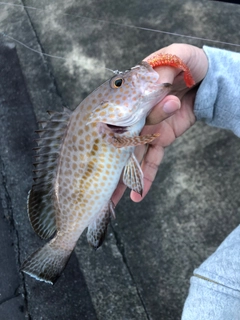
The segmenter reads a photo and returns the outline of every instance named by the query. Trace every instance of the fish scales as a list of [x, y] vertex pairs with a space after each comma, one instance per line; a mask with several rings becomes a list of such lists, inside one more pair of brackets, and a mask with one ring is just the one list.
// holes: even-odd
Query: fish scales
[[56, 182], [56, 195], [59, 208], [59, 213], [57, 216], [57, 230], [62, 231], [67, 230], [76, 231], [76, 237], [79, 238], [79, 229], [81, 233], [88, 225], [89, 222], [109, 200], [118, 181], [120, 176], [129, 151], [118, 149], [99, 138], [96, 122], [86, 125], [86, 120], [90, 115], [89, 108], [92, 102], [88, 97], [81, 106], [81, 119], [79, 116], [78, 110], [71, 117], [75, 120], [70, 122], [68, 133], [65, 139], [61, 153], [61, 157]]
[[[101, 94], [102, 88], [99, 88], [83, 101], [83, 102], [72, 115], [67, 135], [64, 141], [61, 152], [58, 175], [56, 181], [56, 195], [59, 208], [59, 214], [57, 217], [57, 230], [77, 230], [77, 234], [80, 227], [83, 231], [88, 226], [89, 222], [106, 202], [108, 202], [118, 181], [127, 158], [133, 150], [133, 146], [127, 150], [115, 147], [110, 144], [99, 136], [97, 122], [86, 125], [87, 120], [90, 118], [91, 113], [98, 100], [96, 98]], [[111, 89], [109, 92], [105, 91], [104, 98], [111, 102], [115, 99], [110, 97]], [[119, 101], [120, 104], [122, 99], [118, 97]], [[133, 134], [137, 133], [135, 129]]]
[[[64, 268], [82, 232], [88, 227], [87, 237], [89, 242], [94, 248], [98, 248], [103, 242], [110, 219], [115, 216], [114, 205], [111, 200], [112, 195], [123, 171], [123, 182], [133, 190], [141, 194], [143, 187], [143, 175], [139, 164], [134, 155], [134, 150], [137, 145], [149, 143], [156, 138], [158, 134], [139, 136], [149, 111], [171, 91], [171, 84], [158, 84], [159, 75], [151, 66], [151, 60], [140, 64], [124, 72], [116, 72], [112, 78], [104, 83], [89, 95], [72, 113], [66, 107], [62, 113], [50, 112], [50, 121], [41, 123], [43, 128], [39, 132], [40, 137], [37, 157], [35, 182], [29, 194], [28, 203], [28, 212], [30, 221], [36, 233], [41, 237], [47, 239], [55, 235], [45, 246], [32, 254], [23, 264], [22, 271], [40, 280], [53, 284]], [[171, 65], [170, 58], [166, 65]], [[176, 57], [173, 64], [176, 68]], [[180, 68], [184, 70], [181, 61]]]

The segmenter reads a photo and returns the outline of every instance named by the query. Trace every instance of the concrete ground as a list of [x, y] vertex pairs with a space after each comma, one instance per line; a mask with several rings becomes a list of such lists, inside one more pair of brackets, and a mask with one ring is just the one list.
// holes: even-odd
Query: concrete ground
[[[20, 265], [28, 255], [43, 244], [31, 228], [26, 211], [26, 198], [32, 182], [32, 152], [34, 133], [37, 127], [36, 120], [44, 118], [47, 110], [61, 110], [64, 105], [73, 109], [95, 88], [111, 75], [105, 68], [124, 70], [136, 64], [148, 54], [173, 42], [184, 42], [200, 46], [204, 44], [239, 51], [239, 47], [225, 43], [239, 44], [239, 20], [240, 6], [218, 2], [179, 0], [120, 1], [34, 0], [10, 0], [4, 4], [0, 3], [0, 218], [0, 320], [31, 319], [35, 320], [72, 319], [126, 320], [133, 319], [173, 320], [180, 319], [183, 304], [188, 292], [189, 280], [193, 270], [212, 253], [226, 236], [240, 223], [240, 199], [239, 195], [240, 175], [240, 140], [229, 132], [208, 127], [202, 123], [198, 123], [166, 150], [166, 154], [150, 193], [140, 204], [131, 203], [127, 192], [116, 209], [117, 219], [112, 222], [105, 244], [96, 253], [88, 247], [85, 234], [81, 237], [63, 274], [54, 286], [39, 282], [19, 272]], [[134, 25], [189, 36], [211, 39], [219, 42], [213, 42], [135, 28]], [[50, 58], [34, 52], [10, 38], [4, 37], [3, 33], [35, 50], [67, 59]]]

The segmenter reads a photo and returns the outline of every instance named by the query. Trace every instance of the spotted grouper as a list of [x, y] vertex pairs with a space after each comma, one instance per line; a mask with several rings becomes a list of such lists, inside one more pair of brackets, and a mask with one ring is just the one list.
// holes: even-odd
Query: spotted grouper
[[46, 245], [35, 252], [25, 261], [22, 267], [22, 271], [39, 280], [53, 284], [62, 272], [75, 246], [78, 239], [86, 227], [88, 227], [87, 240], [96, 249], [102, 244], [110, 218], [115, 217], [114, 203], [110, 200], [122, 173], [124, 185], [141, 194], [143, 189], [143, 174], [140, 166], [134, 155], [135, 146], [148, 143], [155, 139], [160, 134], [140, 135], [147, 116], [153, 107], [171, 91], [171, 84], [158, 84], [159, 75], [151, 66], [168, 65], [180, 68], [189, 76], [186, 66], [177, 57], [169, 55], [155, 57], [124, 72], [116, 71], [114, 76], [95, 90], [72, 112], [66, 108], [60, 113], [51, 111], [49, 121], [41, 123], [42, 127], [38, 132], [40, 137], [37, 141], [34, 183], [28, 197], [28, 213], [31, 224], [35, 232], [43, 239], [51, 239]]

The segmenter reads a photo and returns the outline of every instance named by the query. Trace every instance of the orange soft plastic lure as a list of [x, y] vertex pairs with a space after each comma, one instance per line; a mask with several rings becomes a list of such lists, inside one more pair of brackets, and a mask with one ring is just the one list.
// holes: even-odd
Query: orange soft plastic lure
[[163, 54], [157, 53], [144, 60], [150, 64], [152, 68], [155, 68], [161, 66], [169, 66], [181, 69], [184, 73], [184, 80], [186, 84], [187, 87], [192, 87], [195, 83], [195, 82], [191, 74], [189, 69], [185, 63], [178, 57], [176, 55], [168, 54]]

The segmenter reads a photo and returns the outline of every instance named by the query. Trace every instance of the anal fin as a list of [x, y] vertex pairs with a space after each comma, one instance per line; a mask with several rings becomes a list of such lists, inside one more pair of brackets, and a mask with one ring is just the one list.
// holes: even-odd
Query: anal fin
[[127, 163], [124, 169], [123, 176], [123, 183], [128, 187], [134, 191], [142, 195], [143, 187], [143, 173], [141, 168], [134, 154], [132, 154]]
[[88, 227], [87, 238], [88, 241], [91, 246], [95, 249], [99, 248], [102, 244], [105, 238], [107, 231], [107, 227], [111, 219], [111, 218], [115, 218], [114, 205], [112, 201], [110, 200], [102, 209], [97, 216]]

